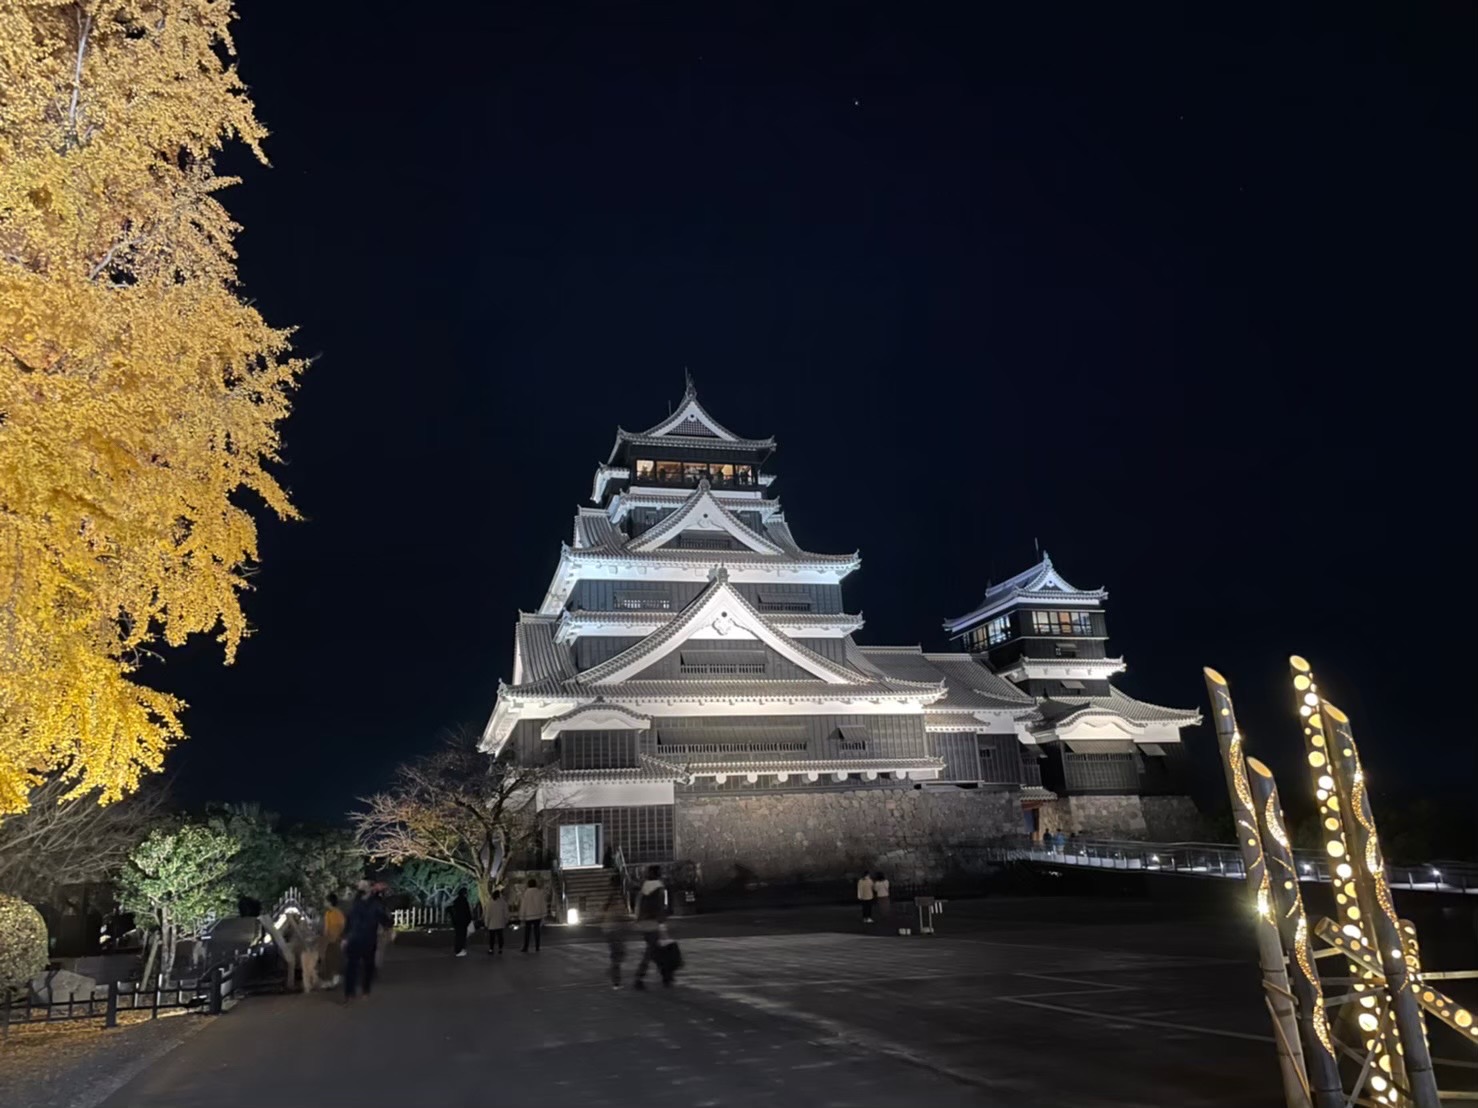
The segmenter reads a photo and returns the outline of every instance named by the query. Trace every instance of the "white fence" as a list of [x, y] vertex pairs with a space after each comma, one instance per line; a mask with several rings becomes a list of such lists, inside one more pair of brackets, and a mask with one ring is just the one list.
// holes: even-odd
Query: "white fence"
[[396, 929], [411, 929], [425, 927], [439, 927], [447, 924], [446, 908], [419, 906], [417, 907], [394, 909], [391, 914], [393, 923]]

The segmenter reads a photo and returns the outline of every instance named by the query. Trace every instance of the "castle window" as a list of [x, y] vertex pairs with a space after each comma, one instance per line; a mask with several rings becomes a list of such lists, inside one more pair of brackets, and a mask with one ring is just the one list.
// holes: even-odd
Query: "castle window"
[[677, 537], [676, 547], [681, 549], [724, 550], [737, 549], [736, 544], [730, 535], [724, 532], [702, 532], [689, 530], [683, 532]]
[[672, 602], [665, 589], [653, 590], [624, 589], [616, 591], [614, 599], [614, 607], [618, 610], [645, 611], [664, 611], [671, 610]]
[[840, 750], [846, 752], [862, 752], [866, 750], [869, 732], [866, 727], [854, 725], [843, 725], [838, 728], [840, 739]]
[[812, 611], [812, 601], [808, 596], [761, 591], [757, 595], [759, 610], [770, 612], [786, 612], [803, 613]]
[[725, 650], [721, 651], [685, 651], [680, 654], [679, 674], [685, 676], [715, 676], [719, 677], [762, 676], [766, 673], [766, 655], [764, 651]]
[[987, 639], [988, 645], [994, 646], [1006, 641], [1010, 636], [1011, 630], [1010, 615], [1003, 615], [991, 620], [987, 625]]
[[1091, 617], [1089, 612], [1056, 611], [1035, 611], [1031, 612], [1033, 633], [1037, 635], [1091, 635]]

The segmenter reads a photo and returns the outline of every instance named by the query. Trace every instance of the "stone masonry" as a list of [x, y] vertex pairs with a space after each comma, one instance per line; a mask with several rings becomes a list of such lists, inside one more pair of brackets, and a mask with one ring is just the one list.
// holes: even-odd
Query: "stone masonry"
[[1194, 841], [1205, 837], [1204, 821], [1188, 796], [1097, 795], [1064, 797], [1044, 804], [1041, 809], [1041, 830], [1045, 833], [1060, 832], [1092, 837], [1161, 842]]
[[737, 880], [788, 881], [844, 878], [866, 869], [881, 870], [902, 883], [933, 882], [965, 863], [959, 845], [1022, 832], [1022, 819], [1016, 790], [941, 788], [919, 789], [873, 789], [814, 793], [781, 793], [738, 795], [678, 795], [675, 813], [676, 856], [701, 865], [703, 884], [718, 887]]
[[1205, 820], [1189, 796], [1170, 795], [1166, 796], [1145, 796], [1142, 800], [1147, 836], [1152, 842], [1180, 842], [1205, 841], [1209, 836]]
[[1138, 795], [1064, 796], [1044, 804], [1041, 809], [1041, 828], [1044, 833], [1060, 832], [1092, 837], [1140, 840], [1148, 838], [1144, 810]]

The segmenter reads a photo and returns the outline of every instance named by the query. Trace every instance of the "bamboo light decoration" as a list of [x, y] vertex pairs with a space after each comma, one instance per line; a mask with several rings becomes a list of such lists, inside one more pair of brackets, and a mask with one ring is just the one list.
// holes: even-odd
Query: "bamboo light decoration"
[[1208, 667], [1203, 671], [1213, 710], [1213, 719], [1231, 800], [1234, 823], [1246, 880], [1256, 908], [1259, 961], [1267, 1004], [1273, 1021], [1285, 1099], [1289, 1108], [1307, 1108], [1311, 1102], [1297, 1020], [1284, 959], [1282, 943], [1273, 915], [1268, 877], [1254, 800], [1249, 787], [1240, 733], [1226, 679]]
[[[1319, 809], [1320, 829], [1337, 918], [1307, 919], [1274, 775], [1263, 763], [1245, 756], [1227, 684], [1215, 670], [1204, 670], [1246, 878], [1258, 908], [1259, 957], [1289, 1106], [1321, 1108], [1438, 1108], [1441, 1098], [1464, 1099], [1465, 1093], [1438, 1093], [1423, 1012], [1436, 1017], [1478, 1047], [1474, 1013], [1435, 988], [1436, 980], [1478, 976], [1470, 971], [1424, 972], [1416, 928], [1396, 915], [1363, 773], [1348, 716], [1321, 696], [1308, 662], [1296, 656], [1289, 659], [1305, 743], [1305, 759]], [[1310, 933], [1349, 964], [1349, 977], [1320, 979]], [[1352, 1018], [1331, 1026], [1326, 1009], [1342, 1007]], [[1296, 1030], [1290, 1034], [1281, 1021], [1297, 1001]], [[1326, 999], [1325, 986], [1342, 981], [1351, 991]], [[1346, 1095], [1342, 1078], [1353, 1073], [1353, 1086]], [[1292, 1060], [1298, 1066], [1293, 1083], [1286, 1065]], [[1342, 1058], [1360, 1069], [1341, 1072]], [[1290, 991], [1284, 956], [1292, 966]], [[1268, 935], [1279, 941], [1270, 951]]]
[[[1328, 744], [1319, 707], [1320, 701], [1312, 670], [1306, 659], [1296, 655], [1288, 659], [1304, 737], [1306, 759], [1319, 809], [1320, 833], [1324, 843], [1340, 926], [1355, 948], [1373, 949], [1375, 941], [1370, 919], [1359, 904], [1353, 853], [1348, 837], [1344, 809], [1328, 754]], [[1388, 1017], [1388, 999], [1366, 968], [1351, 960], [1350, 976], [1367, 980], [1354, 986], [1362, 1011], [1355, 1016], [1365, 1046], [1372, 1054], [1377, 1072], [1370, 1079], [1378, 1100], [1385, 1105], [1398, 1105], [1398, 1089], [1405, 1085], [1401, 1055], [1387, 1036], [1393, 1022]]]
[[[1423, 1010], [1439, 1019], [1458, 1032], [1471, 1044], [1478, 1046], [1478, 1027], [1472, 1013], [1433, 986], [1430, 981], [1419, 977], [1413, 972], [1413, 989]], [[1384, 977], [1373, 950], [1366, 946], [1354, 947], [1352, 939], [1342, 933], [1333, 921], [1322, 919], [1314, 927], [1315, 935], [1328, 945], [1341, 951], [1361, 969], [1369, 971], [1371, 980], [1378, 984], [1384, 984]]]
[[[1348, 717], [1337, 706], [1322, 700], [1320, 706], [1329, 759], [1334, 769], [1348, 843], [1354, 853], [1356, 898], [1374, 933], [1375, 952], [1384, 974], [1387, 1002], [1391, 1007], [1399, 1034], [1399, 1049], [1411, 1100], [1417, 1108], [1439, 1108], [1439, 1098], [1424, 1025], [1408, 972], [1406, 952], [1385, 874], [1384, 864], [1363, 773]], [[1378, 1078], [1372, 1077], [1371, 1086], [1379, 1092]]]
[[1250, 789], [1260, 821], [1272, 905], [1284, 949], [1290, 952], [1292, 990], [1297, 1001], [1311, 1100], [1315, 1108], [1345, 1108], [1346, 1104], [1336, 1051], [1330, 1033], [1322, 985], [1311, 947], [1310, 929], [1298, 882], [1298, 875], [1276, 785], [1271, 771], [1255, 758], [1245, 758]]

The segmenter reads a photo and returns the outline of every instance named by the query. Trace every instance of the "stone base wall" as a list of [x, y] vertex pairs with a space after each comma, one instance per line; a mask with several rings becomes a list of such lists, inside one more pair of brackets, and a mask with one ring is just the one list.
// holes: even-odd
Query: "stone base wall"
[[1097, 795], [1064, 797], [1042, 804], [1039, 827], [1046, 834], [1057, 832], [1090, 837], [1163, 842], [1192, 841], [1202, 836], [1202, 819], [1188, 796]]
[[1045, 833], [1060, 832], [1092, 838], [1108, 838], [1139, 840], [1147, 838], [1147, 830], [1140, 796], [1135, 795], [1099, 795], [1095, 796], [1069, 796], [1045, 803], [1041, 810], [1041, 825]]
[[934, 882], [967, 863], [959, 845], [1023, 832], [1023, 820], [1017, 790], [959, 789], [870, 789], [826, 792], [735, 795], [678, 795], [675, 810], [675, 847], [677, 858], [700, 864], [704, 885], [717, 886], [757, 880], [770, 882], [832, 880], [878, 869], [903, 884]]
[[1147, 796], [1142, 798], [1142, 803], [1148, 839], [1157, 842], [1177, 842], [1206, 841], [1209, 837], [1206, 822], [1189, 796]]

